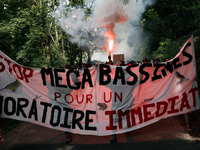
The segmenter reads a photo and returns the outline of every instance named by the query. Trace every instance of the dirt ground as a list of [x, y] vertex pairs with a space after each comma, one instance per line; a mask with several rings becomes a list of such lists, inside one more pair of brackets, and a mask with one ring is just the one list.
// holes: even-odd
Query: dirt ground
[[[190, 117], [191, 127], [192, 131], [187, 132], [191, 135], [190, 136], [196, 137], [200, 137], [200, 110], [195, 111], [190, 113]], [[186, 125], [184, 117], [184, 115], [181, 115], [176, 117], [179, 118], [180, 122], [181, 125], [184, 126]]]
[[0, 150], [4, 150], [27, 149], [31, 150], [32, 149], [36, 150], [41, 149], [56, 150], [54, 149], [65, 150], [100, 149], [104, 150], [109, 149], [121, 150], [122, 149], [133, 149], [133, 147], [137, 147], [137, 149], [152, 149], [150, 150], [170, 149], [183, 150], [181, 149], [192, 150], [200, 150], [200, 110], [190, 113], [191, 125], [192, 131], [187, 131], [185, 122], [184, 115], [182, 115], [166, 118], [145, 127], [130, 132], [130, 134], [117, 134], [117, 142], [114, 144], [110, 144], [111, 136], [96, 136], [86, 135], [72, 134], [73, 141], [69, 144], [65, 144], [66, 138], [66, 134], [62, 131], [55, 130], [51, 129], [41, 126], [25, 122], [4, 135], [4, 141], [0, 145]]

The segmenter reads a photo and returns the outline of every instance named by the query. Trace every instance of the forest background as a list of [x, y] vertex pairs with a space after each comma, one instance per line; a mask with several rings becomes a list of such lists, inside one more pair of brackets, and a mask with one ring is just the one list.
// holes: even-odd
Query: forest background
[[[30, 67], [38, 67], [45, 66], [59, 68], [63, 67], [67, 64], [73, 65], [76, 64], [80, 67], [83, 62], [92, 63], [99, 60], [91, 60], [91, 57], [94, 52], [104, 51], [106, 46], [101, 44], [97, 44], [92, 40], [88, 40], [85, 46], [81, 45], [77, 42], [70, 42], [71, 35], [67, 34], [60, 26], [56, 20], [54, 14], [59, 4], [59, 0], [0, 0], [0, 50], [10, 57], [12, 59], [22, 65]], [[133, 41], [132, 36], [128, 37], [127, 43], [134, 53], [132, 60], [141, 60], [145, 57], [149, 59], [160, 59], [160, 61], [165, 61], [165, 59], [170, 59], [174, 57], [189, 37], [193, 35], [194, 37], [197, 67], [200, 62], [200, 39], [199, 35], [200, 31], [200, 0], [155, 0], [155, 2], [152, 6], [147, 6], [139, 22], [139, 24], [148, 35], [148, 40], [143, 40], [141, 45], [137, 47], [130, 42]], [[89, 19], [93, 8], [94, 0], [89, 0], [92, 5], [85, 5], [84, 0], [69, 0], [69, 2], [64, 4], [65, 12], [64, 16], [71, 11], [73, 7], [79, 6], [84, 10], [85, 16], [85, 20]], [[91, 37], [91, 31], [84, 31]], [[133, 24], [133, 28], [137, 28], [137, 25]], [[94, 47], [88, 46], [88, 42]]]

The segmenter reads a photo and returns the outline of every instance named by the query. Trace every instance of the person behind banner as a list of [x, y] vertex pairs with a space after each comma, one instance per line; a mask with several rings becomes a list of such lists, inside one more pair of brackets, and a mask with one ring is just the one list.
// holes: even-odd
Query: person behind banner
[[[111, 137], [110, 143], [112, 144], [116, 143], [117, 139], [116, 138], [116, 134], [112, 134], [112, 139]], [[121, 66], [122, 62], [120, 61], [119, 61], [114, 65], [118, 67]]]
[[[78, 78], [76, 76], [75, 72], [78, 71], [76, 67], [76, 66], [71, 67], [70, 65], [66, 65], [65, 68], [66, 69], [70, 69], [74, 71], [70, 74], [70, 76], [71, 78], [74, 84], [76, 83], [74, 82], [79, 82]], [[66, 142], [64, 143], [68, 144], [72, 141], [72, 137], [71, 132], [67, 132], [66, 130], [65, 134], [67, 134]]]
[[143, 61], [143, 63], [148, 63], [150, 61], [146, 58], [144, 58]]
[[[67, 134], [66, 141], [65, 143], [67, 144], [71, 142], [72, 141], [72, 137], [71, 132], [67, 132], [66, 130], [65, 134]], [[66, 69], [71, 69], [71, 66], [70, 65], [66, 65], [65, 68]]]
[[4, 133], [5, 123], [5, 119], [3, 117], [2, 119], [0, 115], [0, 132], [1, 134], [0, 139], [0, 143], [4, 141], [3, 135]]
[[[117, 141], [117, 139], [116, 134], [112, 134], [112, 136], [110, 142], [112, 144], [116, 143]], [[121, 66], [125, 66], [125, 65], [123, 61], [119, 61], [114, 65], [118, 67]], [[133, 65], [136, 63], [133, 61], [131, 61], [129, 65], [129, 62], [126, 66]], [[130, 137], [130, 132], [126, 132], [125, 134]]]
[[190, 116], [189, 112], [187, 113], [185, 113], [184, 116], [186, 124], [186, 130], [190, 132], [192, 131], [191, 127]]

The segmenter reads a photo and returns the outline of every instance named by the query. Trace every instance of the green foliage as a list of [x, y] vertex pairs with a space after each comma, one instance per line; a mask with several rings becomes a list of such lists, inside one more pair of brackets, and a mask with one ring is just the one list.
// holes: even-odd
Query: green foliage
[[[75, 63], [81, 66], [81, 62], [89, 60], [89, 51], [86, 47], [81, 47], [77, 44], [71, 43], [69, 40], [70, 35], [65, 34], [63, 30], [56, 24], [53, 15], [56, 7], [59, 3], [59, 1], [45, 0], [28, 0], [30, 1], [22, 0], [2, 0], [0, 3], [0, 50], [19, 63], [26, 66], [35, 67], [47, 66], [52, 67], [64, 67], [65, 64], [73, 65]], [[131, 36], [129, 37], [128, 44], [132, 47], [135, 54], [134, 59], [136, 60], [140, 59], [141, 60], [145, 57], [149, 59], [154, 59], [158, 58], [162, 61], [173, 58], [187, 39], [193, 34], [195, 38], [195, 43], [196, 59], [199, 64], [200, 62], [199, 58], [200, 37], [199, 39], [200, 29], [200, 0], [183, 0], [179, 1], [175, 0], [157, 0], [155, 4], [147, 8], [142, 17], [141, 25], [149, 36], [148, 40], [143, 38], [147, 35], [145, 34], [137, 41], [133, 41]], [[92, 10], [93, 0], [88, 1], [87, 6], [83, 0], [70, 0], [68, 5], [66, 4], [67, 13], [73, 7], [82, 7], [84, 10], [86, 15], [86, 19], [90, 19], [89, 16]], [[139, 40], [142, 43], [140, 47], [136, 47], [134, 42], [138, 42]], [[94, 45], [94, 49], [97, 49], [98, 44], [90, 42]], [[85, 32], [90, 36], [90, 31], [80, 31]]]
[[183, 45], [183, 43], [178, 41], [179, 42], [173, 41], [172, 40], [167, 38], [168, 39], [165, 39], [159, 43], [159, 46], [156, 52], [155, 50], [153, 54], [154, 57], [152, 58], [157, 59], [157, 58], [161, 60], [159, 61], [165, 61], [166, 59], [170, 59], [174, 58], [179, 51]]
[[74, 6], [83, 6], [84, 2], [84, 0], [69, 0], [69, 5]]
[[[56, 67], [64, 67], [66, 63], [70, 63], [72, 65], [76, 62], [82, 52], [82, 51], [77, 44], [73, 44], [68, 41], [68, 35], [64, 34], [64, 32], [59, 26], [55, 24], [55, 19], [52, 14], [53, 14], [58, 1], [44, 0], [33, 0], [27, 1], [23, 0], [17, 1], [3, 0], [5, 1], [0, 2], [0, 39], [0, 50], [2, 51], [10, 57], [15, 61], [23, 65], [31, 67], [39, 67], [43, 66]], [[71, 1], [70, 3], [76, 4], [83, 5], [83, 1]]]
[[[193, 34], [195, 37], [199, 35], [200, 27], [200, 1], [196, 0], [183, 0], [179, 1], [173, 0], [170, 1], [166, 0], [157, 0], [155, 4], [147, 9], [144, 13], [141, 22], [141, 24], [148, 33], [150, 37], [148, 41], [144, 42], [142, 49], [137, 56], [144, 55], [143, 57], [147, 57], [151, 52], [151, 58], [157, 59], [158, 57], [161, 61], [165, 61], [165, 59], [171, 59], [178, 53], [180, 49], [189, 37]], [[195, 46], [196, 56], [200, 56], [197, 52], [199, 48], [198, 47], [199, 40], [195, 40]], [[146, 47], [144, 43], [147, 43], [151, 46]]]

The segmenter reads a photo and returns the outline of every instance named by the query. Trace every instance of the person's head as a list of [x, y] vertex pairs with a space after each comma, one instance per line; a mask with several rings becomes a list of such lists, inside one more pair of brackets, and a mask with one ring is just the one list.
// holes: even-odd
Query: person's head
[[86, 67], [87, 68], [91, 67], [93, 65], [91, 64], [87, 64]]
[[144, 58], [143, 61], [143, 63], [146, 63], [150, 61], [146, 58]]
[[155, 59], [154, 63], [159, 63], [161, 61], [159, 59]]
[[71, 66], [67, 64], [66, 66], [65, 64], [65, 69], [71, 69]]
[[74, 64], [73, 67], [75, 67], [77, 69], [78, 68], [77, 64]]
[[119, 66], [125, 66], [125, 65], [124, 61], [121, 61], [121, 65]]
[[136, 61], [132, 60], [126, 64], [128, 65], [126, 66], [134, 65], [136, 63], [134, 62]]
[[76, 66], [74, 66], [70, 68], [74, 71], [78, 71], [77, 70]]

